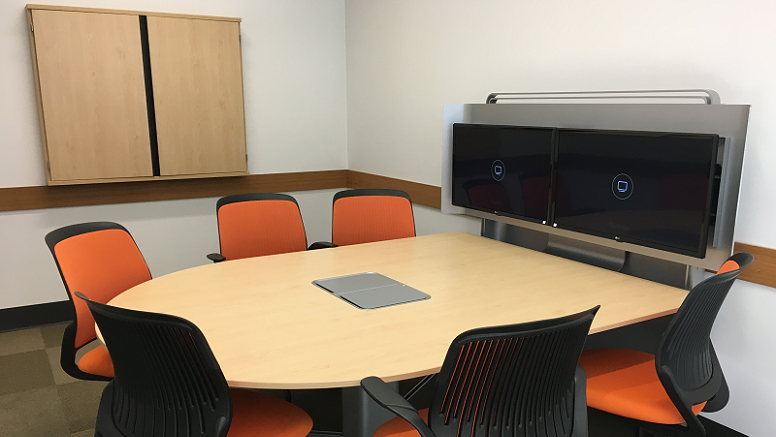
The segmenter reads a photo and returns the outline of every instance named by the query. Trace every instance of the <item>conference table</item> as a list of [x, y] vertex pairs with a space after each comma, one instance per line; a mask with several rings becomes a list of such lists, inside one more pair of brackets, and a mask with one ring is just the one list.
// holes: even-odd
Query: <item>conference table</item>
[[[438, 372], [451, 341], [461, 332], [477, 327], [510, 324], [557, 317], [602, 305], [591, 327], [591, 334], [675, 313], [687, 295], [687, 291], [467, 233], [445, 233], [349, 246], [237, 260], [205, 265], [164, 275], [130, 289], [109, 302], [119, 307], [177, 315], [195, 323], [204, 333], [230, 386], [265, 389], [356, 388], [363, 377], [378, 376], [388, 382], [405, 380]], [[370, 310], [360, 309], [311, 283], [315, 280], [374, 271], [430, 295], [430, 299]]]

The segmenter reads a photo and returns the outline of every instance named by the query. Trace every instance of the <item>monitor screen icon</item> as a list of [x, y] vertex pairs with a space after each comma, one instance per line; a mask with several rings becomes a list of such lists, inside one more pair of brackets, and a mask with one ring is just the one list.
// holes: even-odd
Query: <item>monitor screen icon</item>
[[496, 160], [492, 163], [491, 170], [493, 179], [497, 181], [501, 181], [505, 175], [505, 167], [504, 163], [500, 160]]
[[612, 192], [615, 197], [619, 200], [626, 200], [630, 198], [633, 193], [634, 188], [634, 184], [632, 179], [627, 173], [621, 173], [616, 175], [612, 181]]

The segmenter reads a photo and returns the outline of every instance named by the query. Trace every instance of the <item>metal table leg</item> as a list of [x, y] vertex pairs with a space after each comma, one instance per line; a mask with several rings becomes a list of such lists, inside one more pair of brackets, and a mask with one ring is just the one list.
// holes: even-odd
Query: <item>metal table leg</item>
[[[342, 388], [342, 405], [343, 409], [342, 413], [343, 419], [342, 423], [343, 437], [371, 437], [376, 429], [386, 421], [396, 417], [393, 413], [381, 407], [373, 400], [366, 393], [360, 386], [356, 387]], [[391, 383], [389, 384], [398, 391], [398, 382]]]

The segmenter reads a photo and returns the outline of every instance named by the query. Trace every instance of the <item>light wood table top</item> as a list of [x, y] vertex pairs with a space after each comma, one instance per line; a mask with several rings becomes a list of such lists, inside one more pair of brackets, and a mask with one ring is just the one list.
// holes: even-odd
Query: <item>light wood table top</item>
[[[393, 382], [438, 372], [450, 343], [459, 333], [477, 327], [517, 323], [562, 316], [602, 305], [590, 332], [598, 332], [674, 313], [687, 295], [686, 291], [470, 234], [448, 233], [351, 246], [223, 262], [175, 272], [137, 286], [114, 298], [111, 304], [127, 308], [171, 314], [191, 320], [203, 331], [231, 387], [278, 389], [356, 387], [362, 378], [374, 375]], [[312, 280], [371, 271], [377, 272], [431, 295], [427, 300], [373, 310], [361, 310], [311, 284]]]

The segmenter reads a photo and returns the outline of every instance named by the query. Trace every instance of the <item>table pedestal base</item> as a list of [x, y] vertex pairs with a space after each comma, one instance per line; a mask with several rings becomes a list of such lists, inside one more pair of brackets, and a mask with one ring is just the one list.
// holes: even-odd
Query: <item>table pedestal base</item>
[[[357, 387], [342, 388], [342, 423], [343, 437], [371, 437], [376, 429], [385, 422], [397, 416], [380, 406], [359, 386]], [[388, 383], [393, 389], [398, 390], [398, 382]]]

